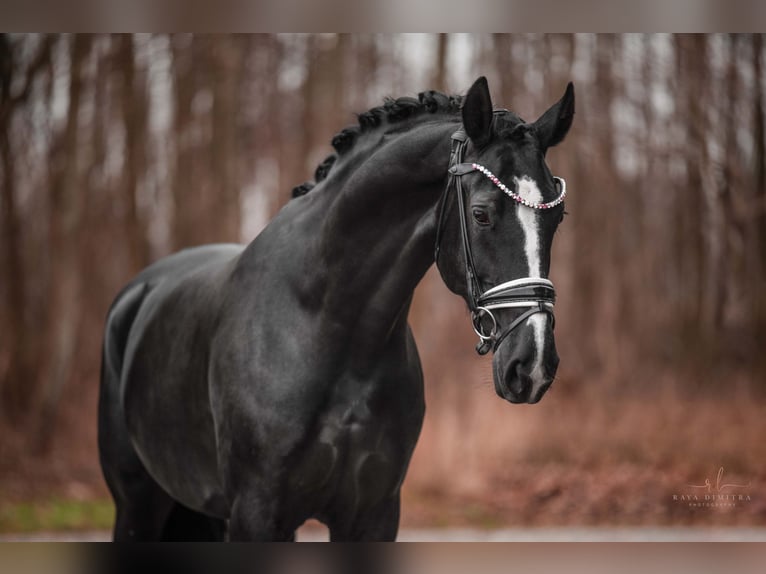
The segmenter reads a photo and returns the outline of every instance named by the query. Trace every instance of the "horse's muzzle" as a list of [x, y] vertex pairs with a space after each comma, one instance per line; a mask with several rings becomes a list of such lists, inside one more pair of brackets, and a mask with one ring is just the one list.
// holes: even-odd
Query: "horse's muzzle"
[[542, 350], [542, 358], [537, 356], [538, 351], [533, 347], [526, 345], [519, 346], [510, 340], [503, 342], [496, 352], [493, 362], [493, 375], [496, 393], [502, 398], [512, 403], [526, 403], [533, 404], [539, 402], [553, 383], [558, 366], [560, 360], [551, 337]]

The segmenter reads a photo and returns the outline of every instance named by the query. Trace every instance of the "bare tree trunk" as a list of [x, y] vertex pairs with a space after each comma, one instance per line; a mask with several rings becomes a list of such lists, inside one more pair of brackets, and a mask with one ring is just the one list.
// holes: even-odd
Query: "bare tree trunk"
[[[351, 53], [354, 57], [354, 83], [358, 85], [348, 103], [350, 110], [361, 110], [370, 103], [370, 99], [374, 94], [378, 77], [380, 65], [379, 49], [376, 35], [370, 34], [357, 34], [352, 37], [354, 44]], [[425, 85], [424, 89], [430, 87]]]
[[[580, 237], [587, 246], [580, 253], [588, 253], [586, 284], [577, 283], [578, 287], [588, 291], [590, 302], [582, 306], [580, 320], [585, 326], [595, 320], [601, 327], [594, 336], [596, 364], [598, 368], [612, 368], [615, 358], [615, 345], [619, 337], [617, 321], [620, 313], [618, 297], [620, 276], [618, 245], [620, 229], [619, 223], [618, 194], [619, 185], [614, 163], [615, 151], [614, 127], [610, 113], [616, 93], [612, 67], [616, 52], [614, 35], [604, 34], [598, 36], [595, 48], [595, 92], [598, 98], [596, 105], [600, 114], [593, 120], [596, 152], [590, 156], [593, 161], [590, 177], [600, 177], [601, 187], [612, 192], [586, 198], [587, 204], [575, 205], [578, 217], [587, 218], [585, 237]], [[616, 278], [609, 286], [598, 278], [608, 275]], [[593, 242], [595, 236], [601, 237], [601, 241]]]
[[[276, 171], [272, 187], [269, 190], [269, 197], [261, 204], [266, 206], [268, 220], [278, 211], [284, 200], [282, 186], [284, 179], [282, 163], [283, 155], [290, 152], [283, 144], [284, 140], [282, 116], [284, 112], [283, 99], [277, 81], [265, 82], [263, 98], [266, 103], [265, 117], [263, 121], [259, 141], [269, 145], [263, 145], [260, 151], [261, 155], [269, 155]], [[259, 49], [266, 53], [265, 72], [266, 77], [276, 77], [284, 59], [285, 47], [279, 39], [273, 36], [259, 37]]]
[[146, 167], [146, 149], [147, 97], [145, 79], [141, 73], [136, 69], [134, 39], [132, 34], [122, 34], [117, 41], [118, 47], [117, 63], [122, 75], [121, 97], [123, 126], [125, 131], [125, 159], [123, 167], [123, 195], [126, 208], [125, 226], [129, 249], [130, 267], [130, 275], [134, 274], [147, 265], [150, 259], [150, 251], [145, 220], [139, 210], [138, 202], [139, 180]]
[[680, 335], [686, 349], [692, 349], [703, 334], [703, 286], [705, 279], [705, 246], [708, 238], [703, 234], [703, 220], [706, 201], [704, 187], [707, 183], [704, 171], [707, 165], [706, 135], [708, 124], [703, 103], [706, 99], [706, 40], [703, 36], [682, 34], [675, 36], [675, 46], [678, 53], [678, 80], [683, 91], [679, 120], [686, 128], [686, 141], [681, 143], [686, 165], [686, 185], [679, 187], [675, 209], [678, 219], [677, 234], [675, 240], [677, 248], [676, 264], [679, 271], [679, 281], [682, 297], [678, 311], [682, 328]]
[[513, 106], [515, 98], [514, 88], [517, 84], [518, 80], [515, 76], [516, 72], [513, 59], [512, 48], [512, 35], [503, 33], [501, 34], [492, 34], [491, 46], [492, 54], [491, 59], [497, 74], [499, 85], [499, 100], [502, 106], [509, 107]]
[[439, 33], [437, 36], [437, 41], [436, 62], [434, 68], [432, 83], [428, 88], [442, 91], [447, 91], [447, 57], [448, 51], [449, 35], [445, 33]]
[[[307, 39], [305, 47], [305, 59], [306, 79], [301, 88], [301, 96], [300, 113], [283, 108], [281, 110], [284, 115], [282, 126], [287, 126], [286, 134], [283, 130], [281, 139], [283, 146], [281, 154], [280, 192], [280, 204], [284, 202], [285, 189], [293, 184], [292, 173], [295, 169], [308, 176], [313, 168], [310, 157], [311, 152], [319, 141], [319, 137], [316, 132], [323, 129], [317, 125], [317, 120], [321, 119], [321, 115], [316, 113], [317, 100], [323, 89], [320, 84], [327, 79], [322, 77], [323, 72], [321, 63], [322, 57], [320, 39], [313, 35]], [[301, 133], [296, 136], [296, 115], [300, 118], [298, 122], [302, 125]], [[292, 152], [296, 157], [290, 157]]]
[[5, 310], [7, 314], [7, 326], [2, 332], [3, 347], [8, 355], [8, 369], [4, 376], [0, 401], [0, 415], [16, 423], [26, 409], [30, 398], [24, 388], [30, 384], [31, 365], [27, 359], [27, 331], [25, 327], [24, 312], [26, 308], [25, 276], [21, 253], [21, 226], [16, 204], [15, 173], [10, 132], [12, 117], [12, 99], [10, 89], [15, 64], [10, 41], [4, 33], [0, 38], [0, 66], [2, 66], [2, 99], [0, 103], [0, 152], [3, 172], [2, 183], [2, 243], [5, 267], [3, 276], [7, 278]]
[[8, 355], [8, 366], [0, 385], [0, 418], [6, 418], [11, 422], [17, 424], [24, 420], [30, 406], [37, 375], [35, 363], [31, 355], [32, 337], [26, 321], [26, 312], [29, 306], [27, 290], [27, 280], [23, 258], [22, 222], [17, 207], [15, 162], [11, 132], [13, 117], [17, 108], [26, 102], [38, 73], [47, 67], [54, 41], [50, 35], [42, 40], [37, 53], [26, 72], [21, 91], [16, 94], [12, 93], [12, 81], [18, 65], [13, 46], [7, 35], [1, 34], [0, 39], [0, 164], [2, 168], [2, 189], [1, 202], [2, 224], [3, 276], [8, 279], [4, 300], [7, 323], [2, 333], [2, 347]]
[[314, 154], [315, 150], [320, 149], [330, 151], [329, 144], [332, 137], [343, 124], [351, 123], [344, 119], [346, 100], [344, 86], [344, 81], [349, 43], [349, 36], [345, 34], [338, 34], [333, 44], [328, 40], [320, 38], [313, 38], [308, 47], [308, 75], [304, 87], [306, 123], [304, 125], [307, 147], [298, 153], [302, 155], [298, 158], [309, 170], [313, 170], [317, 157], [322, 157], [324, 152]]
[[763, 35], [755, 34], [752, 39], [752, 53], [754, 90], [753, 107], [755, 158], [753, 185], [753, 201], [755, 215], [752, 226], [755, 232], [750, 243], [749, 253], [747, 254], [749, 266], [752, 270], [750, 288], [754, 313], [754, 329], [753, 338], [757, 349], [762, 350], [766, 342], [766, 291], [764, 287], [766, 280], [766, 264], [763, 260], [766, 256], [766, 141], [763, 96]]
[[[572, 262], [572, 283], [578, 290], [578, 304], [571, 309], [569, 326], [574, 333], [589, 332], [590, 336], [580, 338], [578, 346], [578, 353], [572, 357], [574, 371], [582, 375], [593, 373], [598, 366], [597, 359], [595, 330], [590, 327], [599, 323], [596, 320], [598, 296], [596, 289], [598, 282], [596, 265], [599, 259], [598, 246], [593, 244], [593, 230], [598, 228], [600, 220], [598, 198], [596, 194], [598, 188], [592, 182], [599, 178], [604, 167], [592, 165], [594, 153], [591, 149], [591, 143], [599, 136], [594, 136], [596, 117], [578, 109], [577, 124], [578, 133], [583, 137], [574, 140], [572, 181], [571, 188], [577, 190], [576, 200], [567, 205], [569, 215], [563, 222], [570, 229], [572, 249], [577, 255]], [[600, 91], [592, 88], [592, 108], [603, 110], [605, 106]]]
[[213, 47], [213, 92], [211, 152], [214, 187], [218, 207], [215, 224], [218, 230], [216, 240], [236, 242], [240, 239], [241, 220], [240, 199], [237, 165], [237, 107], [242, 78], [246, 44], [244, 38], [227, 36], [218, 39]]
[[172, 224], [172, 247], [176, 250], [193, 245], [195, 241], [194, 209], [192, 192], [195, 185], [193, 166], [192, 125], [192, 103], [196, 90], [194, 76], [190, 42], [186, 37], [174, 35], [170, 40], [172, 53], [173, 105], [174, 114], [173, 121], [174, 165], [172, 183], [173, 211]]
[[722, 113], [724, 149], [722, 176], [718, 188], [720, 207], [720, 246], [710, 270], [711, 279], [710, 302], [712, 309], [711, 321], [714, 332], [720, 332], [724, 325], [724, 309], [732, 277], [740, 275], [731, 252], [732, 233], [742, 234], [741, 223], [735, 215], [734, 195], [742, 185], [741, 177], [742, 173], [737, 146], [737, 130], [739, 125], [738, 108], [738, 96], [739, 90], [737, 52], [739, 43], [737, 35], [728, 35], [728, 59], [726, 75], [726, 98], [728, 105]]
[[[657, 128], [657, 122], [655, 108], [652, 104], [652, 95], [657, 88], [655, 76], [655, 66], [653, 54], [653, 39], [651, 35], [645, 34], [642, 40], [642, 48], [643, 54], [641, 74], [642, 91], [641, 108], [643, 127], [641, 146], [644, 156], [644, 162], [641, 179], [650, 175], [659, 174], [662, 167], [658, 157], [658, 151], [655, 146], [652, 137]], [[640, 242], [644, 244], [644, 238], [653, 237], [656, 230], [660, 230], [660, 224], [653, 215], [653, 209], [659, 190], [655, 188], [647, 188], [644, 192], [646, 196], [641, 203], [640, 220]], [[642, 261], [640, 266], [643, 272], [652, 275], [658, 266], [657, 258], [659, 254], [655, 250], [641, 249], [640, 254]], [[649, 302], [657, 299], [658, 290], [657, 285], [651, 285], [647, 294]], [[641, 189], [636, 189], [636, 193], [640, 193]]]
[[49, 299], [50, 303], [48, 331], [51, 338], [49, 366], [47, 370], [40, 411], [39, 428], [36, 438], [38, 449], [43, 450], [49, 448], [54, 429], [57, 406], [64, 387], [71, 374], [81, 316], [81, 308], [78, 241], [81, 230], [82, 203], [83, 199], [78, 167], [80, 104], [83, 84], [82, 77], [85, 60], [91, 50], [92, 38], [88, 35], [76, 34], [72, 40], [68, 113], [65, 128], [52, 149], [51, 168], [52, 173], [50, 226], [52, 269]]
[[[705, 346], [707, 358], [713, 359], [715, 347], [720, 347], [715, 338], [720, 337], [723, 295], [723, 271], [726, 235], [725, 227], [727, 223], [725, 219], [724, 200], [721, 195], [721, 187], [716, 180], [716, 166], [709, 150], [708, 141], [716, 135], [711, 115], [715, 102], [711, 85], [714, 80], [713, 70], [708, 61], [708, 53], [712, 50], [709, 38], [696, 34], [692, 45], [695, 56], [693, 69], [694, 79], [691, 84], [693, 90], [690, 94], [696, 105], [690, 106], [694, 151], [697, 158], [694, 180], [698, 182], [692, 189], [696, 189], [697, 201], [687, 207], [693, 208], [698, 229], [699, 301], [699, 316], [697, 320], [700, 340]], [[729, 84], [729, 116], [735, 121], [737, 104], [736, 93]], [[736, 74], [728, 78], [736, 88]]]

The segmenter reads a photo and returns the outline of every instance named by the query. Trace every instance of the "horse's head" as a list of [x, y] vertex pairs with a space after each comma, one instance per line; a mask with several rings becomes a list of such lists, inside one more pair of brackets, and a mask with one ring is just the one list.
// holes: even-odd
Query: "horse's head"
[[574, 91], [570, 83], [563, 97], [536, 121], [528, 124], [510, 112], [494, 112], [486, 80], [482, 77], [474, 83], [464, 99], [462, 110], [463, 128], [454, 135], [450, 168], [451, 177], [443, 200], [437, 240], [437, 264], [447, 287], [466, 298], [480, 342], [476, 349], [483, 354], [493, 349], [493, 375], [497, 394], [513, 403], [538, 402], [553, 381], [559, 362], [554, 339], [553, 286], [548, 280], [553, 236], [564, 215], [565, 182], [551, 174], [545, 162], [546, 150], [561, 142], [571, 125], [574, 113]]

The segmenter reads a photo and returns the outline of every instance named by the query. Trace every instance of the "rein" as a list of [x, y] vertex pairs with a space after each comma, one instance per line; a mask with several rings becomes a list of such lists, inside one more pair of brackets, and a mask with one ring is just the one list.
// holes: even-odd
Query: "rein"
[[[566, 184], [562, 178], [553, 177], [561, 190], [560, 195], [549, 203], [532, 204], [507, 187], [485, 167], [475, 163], [462, 163], [468, 136], [461, 127], [451, 137], [451, 150], [448, 181], [442, 196], [437, 228], [434, 260], [438, 262], [443, 225], [446, 217], [446, 205], [450, 189], [454, 187], [456, 191], [463, 252], [465, 264], [468, 304], [471, 314], [473, 328], [479, 339], [475, 350], [482, 356], [491, 350], [496, 351], [502, 341], [515, 329], [536, 313], [548, 313], [554, 322], [553, 308], [555, 303], [555, 292], [552, 282], [547, 279], [527, 277], [508, 281], [482, 292], [474, 262], [468, 233], [465, 192], [462, 183], [462, 176], [477, 171], [489, 179], [508, 196], [529, 209], [548, 209], [562, 202], [566, 194]], [[504, 308], [526, 309], [502, 331], [492, 311]]]

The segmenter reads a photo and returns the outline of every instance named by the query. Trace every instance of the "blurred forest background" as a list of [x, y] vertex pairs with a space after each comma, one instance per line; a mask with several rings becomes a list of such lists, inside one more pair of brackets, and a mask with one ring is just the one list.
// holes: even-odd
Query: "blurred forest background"
[[510, 406], [494, 395], [488, 359], [477, 358], [465, 304], [447, 291], [433, 269], [418, 288], [411, 316], [425, 368], [429, 411], [405, 490], [404, 524], [678, 523], [766, 523], [766, 504], [762, 496], [745, 507], [694, 511], [669, 501], [670, 494], [725, 467], [728, 478], [760, 489], [766, 478], [766, 178], [763, 38], [759, 35], [324, 35], [228, 36], [190, 35], [1, 35], [0, 46], [0, 531], [20, 505], [36, 500], [103, 500], [108, 496], [97, 465], [95, 421], [102, 327], [108, 306], [122, 285], [146, 264], [183, 247], [210, 242], [251, 240], [330, 151], [331, 136], [385, 96], [412, 95], [429, 88], [462, 94], [479, 74], [488, 76], [495, 103], [533, 121], [561, 95], [569, 79], [577, 86], [577, 115], [568, 139], [548, 155], [553, 172], [568, 179], [568, 214], [555, 241], [551, 276], [557, 287], [557, 342], [562, 360], [557, 382], [539, 406]]

